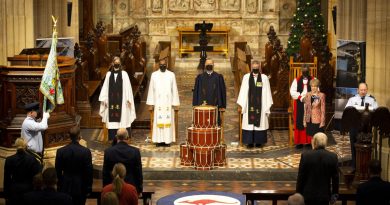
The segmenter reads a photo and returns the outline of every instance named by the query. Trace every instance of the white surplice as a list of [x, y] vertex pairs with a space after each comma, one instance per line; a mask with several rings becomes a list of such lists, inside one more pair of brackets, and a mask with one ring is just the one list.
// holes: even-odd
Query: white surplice
[[[269, 128], [268, 117], [270, 113], [270, 109], [273, 103], [271, 90], [270, 87], [269, 80], [267, 76], [263, 74], [261, 74], [262, 84], [262, 89], [261, 110], [261, 114], [260, 127], [256, 127], [252, 124], [248, 123], [248, 107], [249, 99], [248, 101], [249, 91], [249, 81], [251, 73], [248, 73], [243, 76], [243, 78], [237, 102], [241, 107], [243, 116], [242, 121], [242, 129], [251, 131], [255, 130], [259, 131], [263, 130], [267, 130]], [[254, 81], [256, 82], [258, 77], [254, 77]]]
[[[113, 129], [126, 128], [131, 127], [132, 122], [135, 120], [136, 116], [132, 88], [129, 77], [126, 71], [122, 71], [122, 81], [123, 79], [122, 88], [122, 101], [121, 118], [120, 122], [109, 122], [109, 108], [103, 105], [103, 101], [108, 107], [109, 88], [109, 81], [111, 72], [107, 72], [100, 94], [99, 99], [101, 103], [100, 107], [100, 111], [99, 113], [102, 118], [102, 122], [106, 123], [106, 127], [109, 129]], [[117, 73], [113, 78], [117, 79]], [[130, 103], [130, 106], [127, 104]]]
[[154, 117], [152, 135], [152, 141], [155, 143], [164, 143], [169, 144], [176, 141], [175, 130], [174, 110], [173, 110], [172, 106], [180, 106], [178, 90], [174, 73], [168, 70], [164, 72], [158, 70], [152, 73], [149, 86], [148, 95], [146, 105], [154, 105]]

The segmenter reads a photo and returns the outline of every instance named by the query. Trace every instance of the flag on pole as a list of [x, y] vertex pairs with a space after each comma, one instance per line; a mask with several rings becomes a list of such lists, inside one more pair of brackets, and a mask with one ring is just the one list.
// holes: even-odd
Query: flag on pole
[[[59, 71], [57, 61], [57, 53], [56, 49], [57, 43], [57, 39], [56, 24], [57, 20], [52, 16], [54, 24], [52, 38], [52, 42], [50, 51], [45, 68], [42, 78], [39, 90], [44, 96], [43, 111], [46, 112], [46, 111], [51, 112], [55, 109], [56, 104], [64, 104], [64, 100], [62, 88], [60, 81]], [[48, 100], [49, 106], [46, 106]]]

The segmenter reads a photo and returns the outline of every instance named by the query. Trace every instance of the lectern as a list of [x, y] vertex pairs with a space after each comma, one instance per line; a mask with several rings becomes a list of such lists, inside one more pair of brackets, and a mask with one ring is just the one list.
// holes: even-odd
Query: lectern
[[[40, 102], [40, 108], [42, 110], [43, 96], [39, 91], [39, 87], [46, 63], [48, 55], [16, 55], [12, 57], [8, 57], [8, 61], [10, 62], [10, 66], [0, 66], [0, 146], [11, 148], [16, 138], [20, 137], [21, 124], [26, 117], [26, 111], [23, 109], [26, 104], [34, 102]], [[69, 57], [59, 56], [57, 58], [60, 75], [60, 80], [63, 88], [63, 92], [65, 103], [62, 105], [57, 105], [48, 121], [48, 129], [44, 132], [43, 139], [45, 148], [63, 145], [69, 141], [68, 131], [71, 127], [76, 125], [75, 116], [76, 116], [75, 105], [75, 59]]]

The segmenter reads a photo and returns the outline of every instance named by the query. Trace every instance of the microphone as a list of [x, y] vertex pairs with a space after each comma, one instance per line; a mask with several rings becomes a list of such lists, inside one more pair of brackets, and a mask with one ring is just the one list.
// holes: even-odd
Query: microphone
[[71, 22], [72, 10], [72, 0], [67, 0], [67, 25], [70, 26], [71, 26]]

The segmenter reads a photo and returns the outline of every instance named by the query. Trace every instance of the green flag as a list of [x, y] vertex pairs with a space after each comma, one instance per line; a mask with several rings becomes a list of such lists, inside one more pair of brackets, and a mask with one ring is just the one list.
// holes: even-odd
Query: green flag
[[50, 51], [44, 71], [39, 89], [44, 96], [44, 113], [46, 110], [46, 104], [48, 100], [49, 102], [47, 109], [48, 112], [52, 112], [57, 104], [64, 104], [64, 98], [59, 76], [59, 71], [57, 61], [57, 54], [56, 50], [57, 42], [57, 32], [54, 30], [52, 38], [52, 42]]

